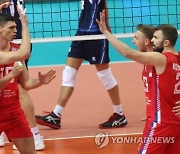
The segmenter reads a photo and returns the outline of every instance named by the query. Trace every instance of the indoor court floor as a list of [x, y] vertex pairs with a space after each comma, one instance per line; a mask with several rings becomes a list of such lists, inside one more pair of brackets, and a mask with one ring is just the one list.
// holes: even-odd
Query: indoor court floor
[[[67, 105], [63, 113], [62, 120], [62, 125], [61, 129], [54, 130], [43, 126], [39, 126], [40, 132], [45, 139], [46, 149], [36, 153], [39, 154], [108, 154], [137, 154], [138, 143], [125, 143], [122, 141], [122, 137], [128, 138], [133, 137], [140, 137], [142, 133], [144, 124], [143, 118], [145, 118], [145, 101], [143, 83], [141, 80], [141, 73], [143, 66], [135, 62], [126, 62], [124, 63], [111, 63], [110, 66], [113, 73], [116, 78], [119, 85], [121, 101], [123, 109], [128, 121], [128, 125], [122, 128], [106, 129], [99, 129], [98, 124], [106, 121], [113, 112], [113, 107], [106, 91], [97, 77], [96, 70], [93, 65], [82, 65], [77, 76], [76, 85], [74, 92]], [[39, 71], [44, 72], [52, 68], [56, 70], [56, 78], [48, 85], [30, 91], [35, 107], [36, 114], [43, 114], [43, 111], [52, 111], [57, 101], [61, 85], [61, 77], [64, 66], [52, 66], [50, 67], [33, 67], [29, 69], [30, 76], [36, 78]], [[100, 147], [95, 136], [100, 133], [107, 134], [108, 141], [104, 147]], [[12, 150], [12, 144], [8, 142], [5, 147], [0, 147], [0, 154], [18, 154], [18, 152]]]

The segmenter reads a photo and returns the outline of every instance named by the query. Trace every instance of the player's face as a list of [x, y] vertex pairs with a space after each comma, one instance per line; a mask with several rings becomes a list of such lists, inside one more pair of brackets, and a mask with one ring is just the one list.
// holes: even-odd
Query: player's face
[[143, 33], [139, 31], [138, 30], [135, 34], [134, 38], [133, 38], [132, 42], [136, 47], [137, 45], [138, 50], [144, 52], [146, 51], [145, 41], [146, 41], [145, 37]]
[[2, 39], [4, 39], [8, 41], [12, 41], [16, 36], [17, 32], [16, 25], [16, 23], [12, 21], [8, 21], [5, 25], [1, 27], [1, 35]]
[[156, 31], [155, 32], [151, 41], [152, 41], [153, 45], [153, 50], [157, 52], [161, 52], [160, 53], [163, 51], [164, 47], [164, 44], [163, 46], [164, 41], [162, 31], [158, 30]]

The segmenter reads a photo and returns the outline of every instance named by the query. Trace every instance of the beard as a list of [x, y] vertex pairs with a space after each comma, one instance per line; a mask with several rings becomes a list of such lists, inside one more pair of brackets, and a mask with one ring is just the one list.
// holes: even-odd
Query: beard
[[161, 45], [157, 47], [153, 45], [153, 51], [157, 52], [162, 53], [164, 49], [163, 45], [161, 43]]

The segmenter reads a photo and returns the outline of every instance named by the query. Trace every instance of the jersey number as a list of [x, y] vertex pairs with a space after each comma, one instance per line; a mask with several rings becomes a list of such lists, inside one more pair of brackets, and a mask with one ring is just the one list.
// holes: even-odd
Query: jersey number
[[[178, 80], [178, 83], [175, 84], [174, 93], [175, 94], [180, 94], [180, 73], [177, 73], [176, 76], [176, 80]], [[178, 87], [179, 87], [179, 88], [178, 89]]]
[[148, 85], [148, 80], [146, 76], [143, 76], [143, 80], [144, 84], [145, 92], [148, 92], [148, 88], [149, 90]]
[[[2, 78], [8, 74], [8, 73], [12, 71], [12, 67], [7, 67], [5, 68], [1, 68], [0, 73], [0, 78]], [[13, 79], [8, 83], [13, 83], [14, 81], [14, 77]]]

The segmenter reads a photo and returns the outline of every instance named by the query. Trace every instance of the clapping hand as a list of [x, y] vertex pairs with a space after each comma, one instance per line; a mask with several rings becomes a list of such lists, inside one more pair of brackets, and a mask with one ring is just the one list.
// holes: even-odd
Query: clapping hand
[[43, 74], [40, 72], [38, 73], [39, 81], [41, 85], [45, 84], [49, 84], [56, 76], [55, 77], [56, 71], [52, 69], [51, 70], [44, 74]]

